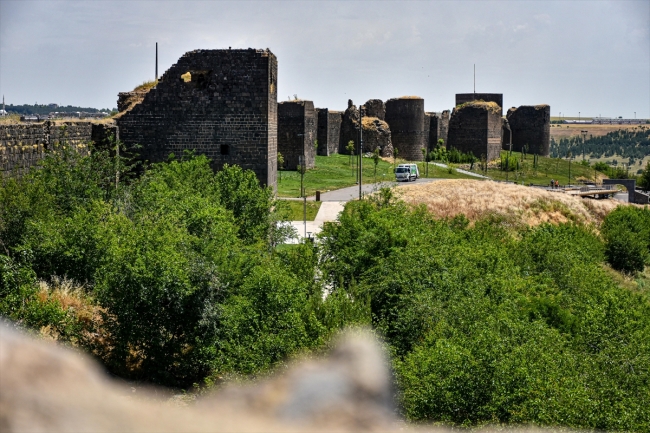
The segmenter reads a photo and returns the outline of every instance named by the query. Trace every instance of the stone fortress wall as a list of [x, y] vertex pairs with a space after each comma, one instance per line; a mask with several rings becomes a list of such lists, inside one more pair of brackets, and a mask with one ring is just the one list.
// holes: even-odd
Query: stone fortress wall
[[127, 147], [141, 145], [140, 154], [143, 159], [153, 162], [165, 161], [170, 153], [181, 154], [185, 150], [191, 149], [210, 158], [214, 169], [219, 169], [225, 164], [239, 164], [242, 168], [254, 171], [262, 184], [275, 187], [277, 175], [277, 60], [274, 54], [268, 50], [245, 49], [229, 50], [197, 50], [186, 53], [160, 78], [156, 86], [117, 119], [121, 139]]
[[[509, 124], [512, 135], [512, 151], [521, 152], [524, 146], [528, 145], [527, 153], [545, 156], [549, 156], [550, 152], [550, 106], [544, 104], [535, 106], [527, 105], [521, 106], [517, 108], [513, 107], [508, 110], [506, 117]], [[503, 149], [509, 149], [509, 136], [504, 136]]]
[[494, 102], [472, 101], [455, 108], [452, 113], [449, 125], [447, 149], [454, 148], [465, 153], [471, 152], [478, 158], [485, 158], [492, 160], [499, 158], [501, 147], [501, 134], [502, 124], [501, 107]]
[[421, 149], [424, 145], [424, 99], [417, 97], [401, 97], [387, 100], [385, 105], [386, 109], [385, 119], [391, 130], [391, 135], [393, 147], [398, 150], [398, 156], [412, 161], [420, 161], [424, 160]]
[[36, 165], [46, 156], [47, 152], [56, 150], [61, 145], [70, 146], [80, 152], [88, 152], [88, 142], [96, 140], [98, 144], [105, 144], [107, 135], [113, 132], [109, 126], [81, 121], [75, 122], [47, 121], [42, 123], [20, 124], [9, 124], [0, 126], [0, 176], [22, 175], [31, 167]]
[[338, 153], [339, 149], [340, 132], [342, 117], [342, 113], [337, 111], [331, 111], [326, 108], [317, 108], [317, 137], [318, 143], [317, 154], [323, 156], [327, 156]]
[[317, 137], [318, 122], [317, 114], [312, 101], [297, 100], [293, 101], [282, 102], [278, 104], [278, 151], [284, 156], [285, 167], [289, 170], [296, 170], [300, 163], [300, 156], [304, 157], [305, 165], [307, 169], [315, 167], [315, 157], [317, 150], [315, 144]]
[[[359, 109], [349, 100], [347, 109], [342, 113], [325, 108], [314, 109], [312, 101], [277, 102], [277, 59], [270, 50], [248, 49], [235, 50], [197, 50], [186, 53], [164, 74], [154, 88], [118, 94], [118, 114], [114, 125], [79, 122], [0, 125], [0, 170], [3, 174], [22, 173], [38, 162], [62, 140], [84, 152], [89, 142], [104, 146], [109, 145], [108, 135], [117, 135], [128, 148], [138, 145], [141, 158], [150, 162], [165, 161], [170, 153], [180, 154], [185, 150], [193, 150], [210, 158], [214, 169], [219, 169], [226, 163], [253, 170], [262, 184], [276, 188], [278, 150], [284, 155], [286, 169], [297, 169], [300, 156], [305, 156], [306, 167], [314, 167], [316, 155], [348, 154], [346, 147], [349, 141], [355, 142], [355, 155], [359, 147]], [[422, 149], [432, 150], [440, 138], [446, 146], [492, 159], [498, 158], [501, 146], [507, 147], [512, 129], [513, 149], [518, 151], [528, 143], [528, 152], [548, 156], [550, 145], [550, 109], [548, 105], [524, 106], [508, 110], [507, 120], [503, 118], [503, 95], [494, 93], [456, 94], [457, 107], [452, 112], [424, 113], [424, 99], [417, 97], [402, 97], [387, 100], [370, 99], [363, 106], [364, 154], [379, 149], [382, 156], [392, 156], [395, 148], [399, 150], [399, 157], [413, 161], [423, 160]]]
[[468, 102], [476, 101], [493, 102], [497, 104], [501, 109], [500, 115], [503, 116], [503, 94], [493, 93], [464, 93], [462, 94], [456, 94], [455, 101], [455, 105], [458, 106], [464, 104]]

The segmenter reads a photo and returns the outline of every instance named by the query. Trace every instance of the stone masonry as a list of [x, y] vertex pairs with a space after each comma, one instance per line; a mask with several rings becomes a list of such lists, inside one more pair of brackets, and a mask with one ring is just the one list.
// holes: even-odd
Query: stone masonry
[[214, 169], [219, 169], [225, 164], [235, 164], [255, 172], [261, 184], [277, 187], [277, 60], [274, 54], [268, 50], [248, 49], [235, 50], [198, 50], [187, 52], [168, 70], [163, 74], [155, 87], [145, 94], [141, 102], [137, 103], [117, 120], [121, 139], [127, 147], [138, 145], [142, 146], [139, 152], [142, 158], [152, 162], [165, 161], [170, 153], [182, 154], [184, 150], [193, 150], [210, 158]]
[[346, 148], [350, 140], [353, 141], [355, 145], [355, 155], [358, 151], [359, 141], [359, 111], [352, 101], [353, 100], [348, 100], [348, 107], [343, 114], [340, 132], [339, 153], [341, 154], [348, 155], [349, 153]]
[[300, 163], [300, 157], [304, 156], [306, 168], [313, 168], [315, 165], [316, 148], [315, 143], [317, 139], [317, 114], [312, 101], [298, 100], [292, 101], [282, 102], [278, 104], [278, 151], [283, 155], [285, 163], [286, 170], [296, 170]]
[[0, 126], [0, 175], [7, 176], [16, 175], [20, 176], [27, 172], [29, 168], [38, 164], [46, 155], [48, 151], [53, 151], [60, 145], [70, 146], [80, 152], [87, 152], [90, 141], [91, 143], [93, 124], [86, 122], [59, 122], [47, 121], [43, 123], [29, 124], [10, 124]]
[[385, 120], [386, 107], [382, 100], [378, 99], [372, 99], [367, 101], [364, 105], [365, 108], [364, 115], [365, 116], [378, 118], [380, 120]]
[[393, 154], [393, 148], [391, 138], [391, 132], [388, 124], [384, 121], [376, 117], [364, 117], [362, 122], [363, 124], [363, 153], [374, 152], [378, 147], [381, 157], [391, 157]]
[[[507, 113], [507, 119], [512, 132], [512, 150], [520, 152], [525, 145], [528, 145], [527, 153], [549, 156], [550, 150], [550, 105], [537, 105], [535, 106], [521, 106], [517, 108], [510, 108]], [[504, 145], [509, 144], [504, 141]]]
[[386, 114], [385, 119], [389, 126], [392, 134], [392, 143], [394, 148], [398, 150], [398, 156], [399, 156], [411, 161], [421, 161], [424, 159], [421, 149], [425, 143], [424, 137], [425, 133], [424, 128], [424, 99], [414, 96], [412, 97], [406, 97], [390, 99], [386, 102]]
[[342, 113], [337, 111], [330, 111], [325, 108], [316, 109], [318, 114], [318, 120], [317, 124], [318, 128], [317, 133], [318, 146], [317, 151], [317, 155], [327, 156], [338, 153], [339, 148], [340, 132], [342, 116]]
[[443, 110], [439, 117], [439, 134], [438, 139], [443, 139], [445, 145], [447, 144], [450, 118], [450, 110]]
[[490, 161], [499, 158], [501, 146], [501, 132], [502, 126], [501, 107], [493, 102], [474, 101], [455, 108], [452, 113], [449, 126], [447, 149], [454, 148], [464, 153], [471, 152], [478, 158], [485, 157]]
[[[503, 107], [503, 94], [481, 93], [467, 93], [463, 94], [456, 94], [456, 106], [461, 105], [468, 102], [474, 101], [495, 102], [499, 107]], [[503, 112], [501, 109], [501, 116], [503, 116]]]

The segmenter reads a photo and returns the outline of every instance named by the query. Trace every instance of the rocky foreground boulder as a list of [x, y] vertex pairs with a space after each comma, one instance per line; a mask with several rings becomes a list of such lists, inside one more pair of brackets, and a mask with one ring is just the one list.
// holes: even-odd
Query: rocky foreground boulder
[[399, 431], [410, 430], [443, 431], [439, 429], [410, 426], [397, 418], [393, 398], [392, 381], [385, 352], [369, 332], [362, 331], [348, 332], [340, 338], [329, 355], [321, 359], [298, 361], [281, 375], [246, 386], [230, 386], [185, 407], [171, 404], [169, 399], [160, 397], [161, 391], [139, 392], [136, 397], [131, 387], [108, 378], [97, 364], [87, 356], [46, 341], [34, 339], [7, 326], [0, 324], [0, 432], [250, 432]]

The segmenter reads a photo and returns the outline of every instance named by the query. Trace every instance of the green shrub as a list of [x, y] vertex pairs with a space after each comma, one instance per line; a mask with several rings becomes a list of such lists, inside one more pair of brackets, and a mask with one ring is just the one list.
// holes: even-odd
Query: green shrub
[[620, 206], [608, 215], [603, 222], [602, 231], [606, 246], [605, 252], [608, 261], [614, 269], [630, 273], [642, 272], [650, 257], [649, 253], [650, 241], [650, 212], [647, 208], [641, 209], [628, 206]]

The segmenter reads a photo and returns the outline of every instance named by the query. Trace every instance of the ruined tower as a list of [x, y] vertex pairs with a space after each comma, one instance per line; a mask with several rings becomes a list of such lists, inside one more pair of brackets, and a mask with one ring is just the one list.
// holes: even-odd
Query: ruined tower
[[[550, 105], [545, 105], [527, 106], [521, 106], [517, 108], [510, 108], [507, 113], [507, 118], [512, 134], [512, 151], [522, 151], [523, 146], [528, 145], [527, 153], [549, 156], [550, 150]], [[508, 144], [504, 139], [504, 145]]]
[[342, 117], [342, 113], [338, 111], [331, 111], [325, 108], [318, 108], [316, 110], [318, 114], [318, 120], [317, 124], [318, 128], [317, 133], [318, 146], [317, 151], [317, 155], [327, 156], [338, 153], [339, 148], [340, 132]]
[[278, 104], [278, 151], [283, 155], [285, 163], [285, 168], [289, 170], [296, 170], [299, 164], [301, 155], [305, 158], [305, 164], [306, 168], [313, 168], [315, 165], [315, 160], [316, 150], [315, 143], [317, 139], [317, 114], [312, 101], [299, 100], [282, 102]]
[[385, 104], [386, 109], [385, 120], [388, 124], [390, 128], [392, 136], [392, 146], [400, 151], [397, 155], [411, 161], [419, 161], [423, 160], [422, 148], [425, 144], [424, 135], [424, 100], [416, 96], [405, 97], [390, 99]]
[[464, 153], [471, 152], [478, 158], [485, 157], [489, 160], [499, 158], [501, 146], [501, 134], [502, 124], [501, 107], [494, 102], [472, 101], [456, 107], [453, 111], [449, 123], [447, 149], [454, 148]]
[[277, 60], [274, 54], [268, 50], [245, 49], [229, 50], [198, 50], [187, 52], [168, 70], [163, 74], [156, 85], [143, 96], [141, 100], [123, 111], [117, 120], [121, 140], [128, 146], [141, 145], [139, 152], [143, 159], [154, 162], [166, 160], [170, 153], [181, 154], [185, 150], [192, 150], [211, 158], [214, 169], [219, 169], [226, 163], [239, 165], [243, 168], [253, 170], [262, 184], [276, 187], [277, 170]]
[[[456, 106], [461, 105], [468, 102], [477, 101], [492, 102], [496, 103], [499, 107], [503, 108], [503, 94], [491, 93], [466, 93], [462, 94], [456, 94]], [[503, 112], [501, 108], [501, 115], [503, 115]]]

